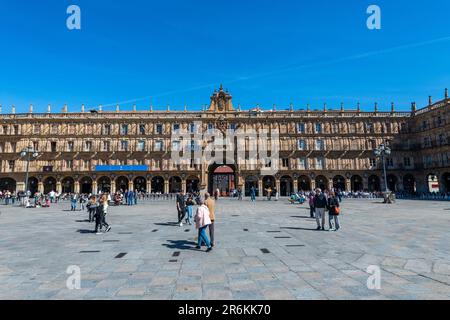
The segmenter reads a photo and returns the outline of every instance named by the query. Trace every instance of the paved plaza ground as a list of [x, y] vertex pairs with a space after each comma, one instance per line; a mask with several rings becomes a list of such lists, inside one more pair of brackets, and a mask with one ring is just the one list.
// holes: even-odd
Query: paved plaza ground
[[[110, 207], [108, 219], [112, 226], [111, 232], [103, 235], [90, 233], [95, 226], [85, 221], [87, 212], [70, 212], [68, 203], [56, 205], [49, 209], [26, 209], [0, 206], [0, 299], [238, 299], [450, 299], [450, 202], [399, 201], [389, 207], [373, 199], [344, 200], [341, 219], [342, 229], [338, 232], [315, 231], [315, 221], [309, 218], [309, 208], [305, 205], [289, 205], [285, 199], [277, 202], [259, 201], [255, 203], [224, 198], [217, 203], [216, 247], [211, 253], [195, 250], [196, 229], [192, 226], [177, 227], [175, 204], [169, 201], [148, 202], [132, 207]], [[81, 290], [69, 290], [66, 285], [67, 268], [72, 265], [79, 266], [81, 271]], [[371, 265], [379, 266], [381, 270], [381, 290], [370, 290], [367, 286], [367, 268]]]

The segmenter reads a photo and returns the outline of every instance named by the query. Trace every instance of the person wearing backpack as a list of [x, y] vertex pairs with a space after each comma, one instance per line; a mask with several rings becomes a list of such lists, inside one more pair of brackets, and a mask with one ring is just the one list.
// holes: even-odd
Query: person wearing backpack
[[[314, 198], [314, 203], [315, 213], [317, 225], [317, 230], [325, 230], [325, 220], [326, 210], [328, 203], [327, 197], [326, 196], [319, 187], [317, 190], [316, 188], [316, 194]], [[322, 224], [321, 226], [320, 220], [322, 220]]]
[[[336, 196], [335, 192], [331, 192], [329, 197], [328, 199], [328, 203], [327, 207], [329, 212], [329, 224], [330, 228], [329, 231], [338, 231], [340, 228], [339, 217], [340, 211], [340, 207], [338, 198]], [[334, 221], [334, 227], [333, 224], [333, 219]]]

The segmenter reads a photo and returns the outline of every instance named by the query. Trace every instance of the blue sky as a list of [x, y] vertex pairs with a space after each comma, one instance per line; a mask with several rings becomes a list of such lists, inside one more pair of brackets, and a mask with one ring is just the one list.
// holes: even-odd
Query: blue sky
[[[150, 105], [182, 109], [186, 103], [193, 110], [209, 102], [210, 93], [222, 83], [232, 93], [234, 104], [249, 108], [259, 104], [266, 108], [275, 104], [280, 108], [287, 107], [292, 102], [296, 108], [304, 108], [308, 102], [320, 109], [325, 101], [329, 107], [338, 108], [341, 102], [353, 109], [359, 100], [364, 109], [372, 110], [375, 102], [388, 111], [393, 100], [399, 110], [409, 110], [411, 101], [416, 101], [422, 108], [431, 94], [437, 100], [443, 98], [444, 87], [450, 87], [450, 27], [448, 20], [449, 0], [412, 1], [400, 0], [344, 0], [338, 1], [270, 0], [184, 0], [145, 1], [63, 0], [0, 0], [0, 99], [4, 112], [9, 112], [13, 103], [18, 111], [27, 111], [31, 102], [37, 111], [45, 111], [48, 103], [52, 104], [54, 111], [60, 111], [66, 102], [70, 111], [78, 111], [82, 103], [90, 106], [120, 104], [129, 110], [135, 102], [141, 110]], [[366, 9], [371, 4], [380, 5], [382, 12], [382, 30], [371, 31], [366, 28]], [[81, 30], [71, 31], [66, 28], [66, 9], [71, 3], [81, 7]]]

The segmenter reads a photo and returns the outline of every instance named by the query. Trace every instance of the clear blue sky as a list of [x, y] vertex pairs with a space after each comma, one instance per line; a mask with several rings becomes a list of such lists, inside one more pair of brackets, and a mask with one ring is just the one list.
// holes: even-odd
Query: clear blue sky
[[[141, 99], [135, 103], [141, 108], [153, 105], [163, 107], [181, 108], [186, 104], [193, 109], [208, 103], [211, 92], [222, 83], [233, 95], [235, 104], [253, 108], [258, 103], [268, 109], [275, 103], [281, 108], [293, 103], [297, 109], [309, 103], [320, 109], [325, 101], [331, 107], [338, 108], [341, 101], [348, 107], [354, 107], [359, 100], [365, 109], [372, 109], [376, 100], [383, 109], [389, 110], [391, 101], [395, 102], [398, 109], [409, 110], [411, 101], [416, 101], [421, 108], [427, 103], [428, 95], [441, 100], [445, 87], [450, 87], [450, 25], [448, 21], [450, 0], [413, 1], [399, 0], [314, 0], [226, 0], [166, 0], [162, 1], [48, 0], [0, 0], [0, 102], [7, 113], [15, 104], [18, 111], [26, 111], [32, 102], [36, 110], [45, 111], [48, 103], [58, 112], [66, 102], [71, 111], [79, 110], [82, 102], [89, 106], [114, 105], [118, 102], [130, 109], [134, 99]], [[371, 4], [378, 4], [382, 10], [382, 30], [369, 31], [366, 26], [366, 9]], [[81, 7], [82, 30], [70, 32], [66, 27], [66, 9], [72, 3]]]

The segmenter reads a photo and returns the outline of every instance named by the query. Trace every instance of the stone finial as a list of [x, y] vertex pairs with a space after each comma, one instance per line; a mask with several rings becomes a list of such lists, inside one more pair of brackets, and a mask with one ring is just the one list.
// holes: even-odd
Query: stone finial
[[52, 105], [48, 104], [47, 109], [47, 113], [49, 113], [50, 115], [51, 111], [51, 106]]
[[168, 103], [166, 112], [170, 112], [170, 106]]
[[135, 103], [133, 106], [133, 112], [136, 113], [137, 111], [137, 107]]
[[324, 107], [323, 112], [326, 113], [327, 111], [327, 103], [324, 103]]
[[430, 107], [433, 103], [432, 102], [432, 96], [429, 96], [429, 103], [428, 101], [429, 105]]
[[446, 88], [445, 91], [445, 99], [448, 99], [449, 97], [448, 88]]
[[84, 113], [85, 113], [85, 106], [83, 103], [81, 106], [81, 112]]
[[310, 104], [307, 104], [307, 111], [309, 114], [310, 110]]
[[241, 106], [242, 105], [238, 104], [238, 112], [241, 112]]
[[33, 113], [33, 106], [34, 105], [30, 104], [29, 109], [29, 113]]
[[357, 104], [357, 113], [360, 113], [361, 111], [361, 105], [359, 101]]
[[291, 104], [290, 102], [290, 112], [293, 112], [294, 107], [292, 102]]
[[411, 110], [414, 114], [415, 113], [417, 109], [416, 108], [416, 102], [412, 102], [411, 106]]
[[341, 102], [340, 109], [341, 112], [344, 112], [344, 104], [345, 103]]
[[116, 113], [119, 113], [120, 111], [120, 106], [118, 103], [116, 106]]
[[2, 112], [2, 105], [0, 103], [0, 115]]
[[276, 104], [273, 104], [273, 109], [271, 110], [275, 112], [276, 110]]
[[378, 104], [376, 101], [374, 108], [374, 112], [377, 113], [378, 111]]
[[391, 113], [395, 113], [395, 104], [393, 101], [391, 104]]
[[15, 114], [16, 113], [16, 109], [14, 105], [12, 105], [12, 114]]
[[99, 108], [98, 112], [100, 113], [104, 110], [103, 109], [102, 105], [99, 105], [98, 109]]
[[186, 114], [187, 110], [187, 105], [184, 105], [184, 111]]
[[63, 113], [67, 113], [68, 111], [68, 107], [66, 103], [63, 107]]
[[151, 105], [150, 108], [150, 112], [153, 112], [153, 105]]

